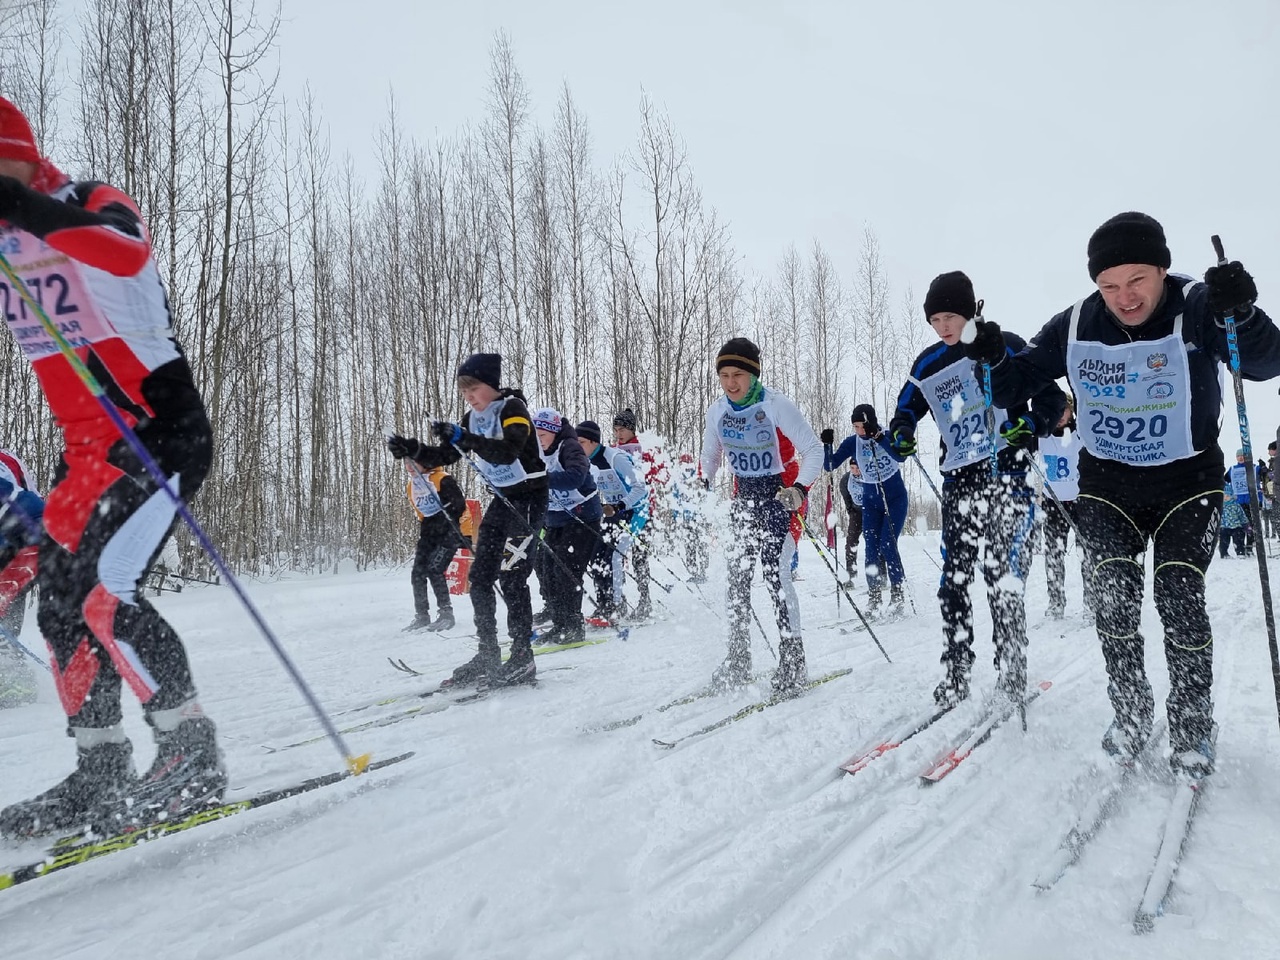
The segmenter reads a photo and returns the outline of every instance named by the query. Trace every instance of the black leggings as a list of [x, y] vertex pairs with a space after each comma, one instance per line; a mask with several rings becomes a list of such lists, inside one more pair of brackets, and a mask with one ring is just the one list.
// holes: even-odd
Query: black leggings
[[535, 490], [520, 496], [493, 500], [483, 517], [477, 535], [475, 554], [470, 573], [470, 591], [481, 652], [493, 657], [498, 650], [495, 584], [500, 584], [507, 609], [507, 629], [515, 650], [530, 647], [533, 615], [528, 580], [538, 539], [544, 520], [548, 498], [545, 490]]
[[427, 617], [430, 613], [430, 593], [434, 593], [438, 609], [442, 611], [451, 610], [451, 598], [445, 573], [459, 546], [459, 536], [448, 517], [441, 513], [421, 520], [420, 529], [411, 576], [416, 616]]
[[842, 480], [839, 485], [840, 493], [848, 515], [848, 529], [844, 552], [846, 571], [851, 578], [856, 576], [857, 564], [858, 544], [862, 534], [863, 526], [863, 513], [861, 504], [855, 504], [847, 489], [846, 481]]
[[1191, 749], [1209, 735], [1212, 719], [1212, 633], [1205, 605], [1204, 577], [1213, 555], [1223, 501], [1221, 489], [1182, 492], [1154, 503], [1137, 500], [1141, 490], [1125, 496], [1109, 494], [1107, 498], [1083, 493], [1076, 501], [1081, 529], [1086, 532], [1097, 600], [1097, 626], [1110, 682], [1107, 690], [1119, 721], [1131, 724], [1149, 722], [1155, 707], [1144, 665], [1144, 641], [1139, 631], [1144, 584], [1143, 556], [1150, 541], [1154, 554], [1153, 596], [1164, 630], [1164, 646], [1171, 686], [1167, 701], [1171, 743], [1175, 751]]

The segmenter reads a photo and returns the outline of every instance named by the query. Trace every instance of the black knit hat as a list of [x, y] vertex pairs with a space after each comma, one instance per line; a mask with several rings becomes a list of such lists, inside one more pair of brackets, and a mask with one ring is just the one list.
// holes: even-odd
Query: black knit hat
[[489, 385], [495, 389], [499, 389], [501, 374], [501, 355], [496, 353], [475, 353], [468, 357], [460, 366], [457, 373], [457, 378], [468, 377], [473, 378]]
[[851, 423], [858, 424], [877, 423], [878, 419], [874, 407], [869, 404], [860, 404], [854, 407], [851, 418]]
[[760, 350], [753, 342], [746, 338], [740, 337], [735, 337], [726, 342], [717, 355], [715, 366], [717, 373], [725, 366], [733, 366], [745, 370], [759, 378], [761, 371]]
[[924, 313], [927, 320], [939, 313], [946, 312], [958, 314], [967, 320], [973, 318], [977, 312], [977, 304], [971, 280], [962, 271], [952, 271], [938, 276], [931, 282], [924, 301]]
[[1144, 264], [1168, 269], [1171, 265], [1171, 256], [1161, 224], [1146, 214], [1131, 211], [1116, 215], [1098, 227], [1090, 238], [1087, 249], [1089, 276], [1095, 281], [1100, 273], [1112, 267], [1125, 264]]
[[612, 426], [625, 429], [635, 433], [638, 427], [638, 421], [636, 415], [630, 407], [624, 409], [613, 417]]
[[601, 430], [599, 426], [595, 421], [589, 420], [585, 420], [576, 425], [576, 432], [579, 438], [584, 438], [597, 443], [601, 443]]

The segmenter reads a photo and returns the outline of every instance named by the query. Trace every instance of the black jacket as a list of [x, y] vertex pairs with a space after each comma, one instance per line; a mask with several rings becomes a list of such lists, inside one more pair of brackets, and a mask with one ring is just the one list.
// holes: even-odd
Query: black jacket
[[[1183, 338], [1188, 350], [1192, 443], [1197, 456], [1147, 467], [1135, 466], [1093, 456], [1086, 450], [1081, 451], [1079, 468], [1082, 492], [1100, 493], [1133, 489], [1137, 482], [1146, 494], [1159, 495], [1162, 490], [1191, 488], [1218, 489], [1224, 462], [1218, 442], [1222, 397], [1219, 379], [1220, 365], [1230, 357], [1224, 325], [1208, 311], [1206, 285], [1195, 282], [1184, 296], [1183, 289], [1190, 278], [1168, 275], [1163, 300], [1146, 322], [1136, 327], [1124, 326], [1106, 307], [1099, 291], [1082, 301], [1077, 339], [1111, 345], [1158, 340], [1172, 335], [1177, 315], [1183, 315]], [[1045, 384], [1068, 375], [1067, 354], [1071, 307], [1054, 316], [1022, 350], [992, 368], [993, 395], [998, 404], [1027, 397]], [[1249, 317], [1236, 325], [1242, 375], [1247, 379], [1264, 380], [1280, 375], [1280, 331], [1264, 312], [1255, 308]]]

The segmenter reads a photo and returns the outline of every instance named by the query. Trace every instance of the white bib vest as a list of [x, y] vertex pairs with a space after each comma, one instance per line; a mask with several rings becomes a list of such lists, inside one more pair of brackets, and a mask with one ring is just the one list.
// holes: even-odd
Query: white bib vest
[[1159, 340], [1110, 345], [1077, 339], [1082, 301], [1071, 310], [1067, 351], [1068, 381], [1077, 400], [1079, 434], [1084, 447], [1096, 457], [1135, 466], [1150, 466], [1195, 456], [1191, 428], [1191, 384], [1182, 313], [1176, 317], [1172, 334]]
[[[918, 383], [942, 435], [946, 448], [946, 454], [940, 470], [947, 472], [991, 457], [993, 438], [988, 436], [984, 392], [974, 374], [972, 361], [963, 357]], [[1008, 418], [1004, 408], [992, 407], [997, 426]], [[994, 439], [997, 451], [1007, 446], [1007, 442], [997, 435]]]

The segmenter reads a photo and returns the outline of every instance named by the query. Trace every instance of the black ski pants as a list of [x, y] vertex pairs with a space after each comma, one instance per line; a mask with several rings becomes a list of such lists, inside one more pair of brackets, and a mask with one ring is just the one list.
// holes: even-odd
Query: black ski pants
[[599, 521], [582, 521], [576, 519], [560, 526], [547, 526], [541, 554], [538, 559], [539, 581], [546, 584], [545, 595], [552, 618], [553, 630], [560, 640], [581, 639], [584, 635], [582, 607], [584, 574], [595, 553], [599, 540]]
[[[1030, 541], [1035, 516], [1032, 492], [1022, 475], [1003, 473], [993, 479], [987, 462], [965, 466], [946, 474], [942, 490], [942, 527], [944, 563], [938, 596], [942, 615], [945, 644], [941, 662], [966, 671], [973, 661], [973, 609], [968, 587], [976, 580], [980, 562], [993, 622], [996, 670], [1024, 669], [1026, 639], [1025, 582], [1032, 555]], [[980, 540], [985, 543], [980, 558]]]
[[430, 616], [430, 594], [434, 593], [438, 610], [444, 612], [452, 609], [451, 599], [445, 572], [461, 544], [460, 536], [454, 528], [450, 519], [443, 512], [422, 519], [411, 576], [416, 616], [424, 618]]
[[847, 489], [845, 480], [839, 484], [840, 493], [848, 515], [848, 529], [844, 552], [846, 570], [850, 578], [856, 577], [857, 567], [858, 543], [862, 536], [863, 524], [863, 511], [861, 505], [855, 504]]
[[[1079, 519], [1074, 500], [1060, 503], [1047, 496], [1043, 504], [1044, 516], [1043, 530], [1045, 550], [1046, 576], [1050, 607], [1062, 611], [1066, 605], [1065, 582], [1065, 562], [1068, 540], [1072, 520], [1079, 528]], [[1084, 545], [1080, 544], [1084, 605], [1090, 609], [1095, 609], [1091, 568]]]
[[1154, 552], [1153, 596], [1164, 630], [1164, 647], [1171, 687], [1166, 703], [1173, 751], [1192, 749], [1209, 734], [1212, 721], [1212, 633], [1206, 609], [1204, 577], [1213, 556], [1223, 502], [1221, 489], [1186, 490], [1151, 501], [1137, 485], [1129, 490], [1109, 491], [1105, 497], [1082, 493], [1076, 502], [1082, 528], [1088, 531], [1088, 550], [1094, 570], [1097, 603], [1097, 627], [1109, 678], [1108, 693], [1118, 721], [1129, 727], [1147, 725], [1155, 711], [1152, 691], [1145, 672], [1143, 638], [1139, 630], [1145, 578], [1143, 560], [1149, 542]]
[[507, 610], [507, 629], [513, 645], [513, 654], [531, 648], [532, 610], [528, 578], [533, 568], [533, 558], [545, 516], [548, 499], [546, 491], [542, 489], [494, 499], [485, 513], [477, 533], [475, 553], [470, 575], [470, 589], [480, 653], [488, 658], [498, 654], [495, 585], [500, 585]]

